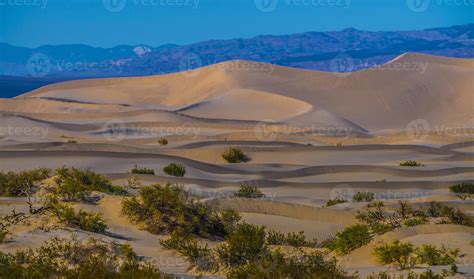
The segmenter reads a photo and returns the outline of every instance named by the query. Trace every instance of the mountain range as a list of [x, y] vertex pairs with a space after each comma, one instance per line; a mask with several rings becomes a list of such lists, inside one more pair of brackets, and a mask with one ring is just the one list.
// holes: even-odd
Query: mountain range
[[[289, 35], [267, 35], [244, 39], [214, 40], [185, 45], [165, 45], [157, 47], [143, 45], [131, 46], [123, 45], [110, 48], [102, 48], [83, 45], [61, 45], [55, 46], [47, 45], [36, 48], [19, 47], [0, 42], [0, 76], [30, 77], [28, 81], [34, 80], [36, 84], [43, 84], [45, 80], [52, 81], [99, 77], [145, 76], [171, 73], [188, 70], [231, 60], [248, 60], [304, 69], [337, 72], [356, 71], [385, 63], [404, 53], [413, 52], [460, 58], [474, 58], [474, 24], [448, 27], [413, 31], [383, 31], [377, 32], [363, 31], [351, 28], [335, 32], [311, 32]], [[5, 77], [1, 77], [3, 84], [8, 83], [9, 88], [17, 93], [24, 93], [26, 89], [14, 89], [18, 77], [11, 80]], [[337, 59], [350, 60], [350, 63], [337, 63], [333, 63]], [[35, 86], [27, 86], [28, 90]], [[26, 84], [21, 82], [22, 87]]]

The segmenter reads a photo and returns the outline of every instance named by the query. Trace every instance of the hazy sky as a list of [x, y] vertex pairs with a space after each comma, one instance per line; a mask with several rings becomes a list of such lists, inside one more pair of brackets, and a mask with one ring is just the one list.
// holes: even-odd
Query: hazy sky
[[104, 47], [109, 47], [122, 44], [146, 44], [154, 46], [170, 43], [183, 44], [212, 39], [245, 38], [263, 34], [287, 34], [310, 31], [333, 31], [351, 27], [367, 30], [403, 30], [442, 27], [473, 22], [474, 0], [0, 0], [0, 41], [20, 46], [35, 47], [46, 44], [63, 44], [78, 43]]

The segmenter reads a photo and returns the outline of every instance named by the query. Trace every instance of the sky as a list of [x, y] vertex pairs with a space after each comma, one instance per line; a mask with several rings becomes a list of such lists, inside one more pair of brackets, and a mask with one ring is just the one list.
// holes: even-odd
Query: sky
[[156, 47], [165, 44], [187, 44], [195, 42], [216, 39], [247, 38], [259, 35], [277, 35], [298, 33], [312, 31], [336, 31], [351, 27], [363, 30], [377, 31], [410, 30], [452, 26], [473, 22], [474, 0], [0, 0], [0, 41], [18, 46], [35, 47], [48, 44], [52, 45], [67, 44], [85, 44], [98, 47], [112, 47], [118, 45], [135, 45], [144, 44]]

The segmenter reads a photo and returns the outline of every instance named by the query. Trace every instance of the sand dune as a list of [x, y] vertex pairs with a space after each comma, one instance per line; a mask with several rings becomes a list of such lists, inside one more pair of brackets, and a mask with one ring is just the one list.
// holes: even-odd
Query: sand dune
[[[142, 108], [177, 110], [187, 108], [184, 113], [205, 118], [224, 119], [235, 119], [270, 120], [279, 121], [299, 117], [299, 124], [309, 126], [315, 123], [324, 123], [336, 117], [370, 131], [393, 129], [405, 129], [409, 122], [421, 118], [426, 120], [432, 125], [443, 125], [454, 127], [472, 124], [472, 113], [473, 105], [471, 99], [473, 67], [472, 60], [446, 58], [417, 54], [406, 54], [383, 66], [354, 73], [345, 78], [334, 74], [258, 64], [253, 70], [239, 71], [241, 64], [255, 62], [241, 61], [228, 62], [195, 70], [192, 74], [175, 74], [160, 76], [137, 78], [125, 78], [73, 81], [51, 85], [21, 96], [16, 99], [41, 98], [58, 98], [89, 103], [123, 105]], [[311, 106], [321, 109], [332, 115], [328, 120], [324, 116], [303, 118]], [[263, 104], [271, 104], [278, 115]], [[265, 72], [261, 69], [272, 69]]]

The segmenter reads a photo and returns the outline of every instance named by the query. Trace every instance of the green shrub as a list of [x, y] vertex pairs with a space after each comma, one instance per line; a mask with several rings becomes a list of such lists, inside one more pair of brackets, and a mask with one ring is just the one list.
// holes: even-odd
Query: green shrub
[[175, 250], [181, 254], [193, 267], [201, 271], [212, 271], [214, 272], [218, 270], [218, 263], [216, 258], [211, 249], [209, 249], [207, 244], [201, 245], [198, 241], [181, 230], [175, 230], [168, 238], [160, 240], [160, 244], [166, 248]]
[[6, 228], [1, 228], [0, 231], [0, 244], [4, 242], [5, 239], [9, 232]]
[[407, 227], [412, 227], [422, 225], [428, 223], [428, 219], [426, 217], [422, 216], [423, 217], [414, 217], [407, 220], [405, 220], [404, 225]]
[[218, 246], [217, 251], [220, 259], [224, 265], [229, 268], [234, 268], [243, 265], [251, 263], [257, 260], [262, 253], [267, 250], [265, 227], [261, 227], [245, 223], [237, 225], [236, 230], [227, 235], [226, 242]]
[[266, 240], [268, 245], [286, 245], [296, 247], [316, 247], [318, 243], [317, 244], [317, 240], [308, 241], [305, 236], [303, 231], [297, 233], [291, 232], [286, 235], [272, 229], [267, 231], [267, 238]]
[[123, 200], [122, 205], [122, 213], [129, 218], [132, 222], [142, 225], [148, 231], [155, 234], [171, 233], [177, 229], [183, 230], [186, 234], [192, 234], [204, 237], [210, 237], [214, 236], [221, 237], [225, 236], [235, 225], [240, 220], [240, 216], [233, 210], [219, 211], [209, 205], [200, 202], [181, 186], [171, 185], [162, 186], [158, 184], [141, 188], [138, 197], [133, 197]]
[[416, 264], [431, 266], [439, 266], [450, 265], [453, 272], [457, 271], [456, 261], [460, 255], [460, 249], [451, 250], [444, 247], [438, 248], [433, 245], [422, 245], [421, 247], [415, 248], [410, 242], [404, 243], [397, 240], [389, 244], [385, 243], [379, 245], [374, 248], [374, 254], [378, 262], [385, 265], [394, 265], [402, 270], [411, 268]]
[[135, 165], [133, 169], [131, 171], [132, 174], [140, 174], [151, 175], [155, 175], [155, 171], [152, 169], [145, 168], [141, 168], [136, 165]]
[[444, 247], [439, 248], [433, 245], [424, 245], [416, 249], [415, 254], [416, 259], [418, 264], [425, 264], [429, 266], [452, 265], [456, 263], [456, 261], [460, 254], [460, 250], [458, 249], [451, 250], [447, 249], [443, 246]]
[[348, 202], [347, 200], [339, 198], [334, 198], [336, 199], [331, 199], [327, 201], [326, 206], [326, 207], [330, 207], [335, 205], [344, 203]]
[[0, 172], [0, 196], [7, 197], [20, 197], [25, 195], [25, 191], [30, 194], [38, 187], [36, 187], [39, 182], [50, 177], [51, 170], [46, 168], [39, 168], [17, 173], [13, 172]]
[[158, 142], [159, 144], [164, 146], [168, 145], [169, 142], [168, 139], [164, 138], [161, 138]]
[[229, 147], [222, 155], [223, 158], [229, 163], [241, 163], [250, 161], [250, 159], [240, 148], [236, 147]]
[[165, 167], [164, 168], [163, 170], [166, 174], [177, 177], [184, 177], [186, 170], [184, 165], [172, 163]]
[[71, 240], [65, 239], [53, 238], [43, 246], [34, 250], [30, 249], [26, 251], [19, 251], [13, 254], [8, 254], [0, 252], [0, 278], [10, 279], [23, 278], [94, 278], [102, 279], [111, 278], [159, 279], [172, 277], [161, 273], [156, 267], [140, 262], [139, 258], [128, 244], [121, 245], [116, 243], [104, 243], [91, 238], [88, 242], [82, 242], [74, 238]]
[[240, 189], [239, 190], [235, 195], [236, 197], [243, 198], [262, 198], [266, 196], [257, 188], [258, 187], [247, 185], [241, 185]]
[[373, 253], [379, 263], [386, 265], [394, 265], [403, 270], [413, 267], [416, 262], [416, 260], [413, 256], [415, 249], [411, 243], [403, 243], [397, 240], [392, 243], [388, 244], [385, 243], [375, 247]]
[[357, 224], [348, 227], [337, 233], [335, 238], [323, 242], [323, 246], [341, 255], [347, 254], [352, 251], [369, 243], [371, 239], [369, 228], [365, 225]]
[[409, 167], [422, 167], [426, 166], [422, 164], [412, 160], [408, 160], [410, 161], [407, 161], [400, 163], [400, 166]]
[[375, 198], [375, 194], [370, 192], [359, 192], [353, 196], [353, 200], [356, 202], [372, 202]]
[[474, 184], [472, 183], [460, 183], [462, 184], [457, 184], [449, 187], [450, 191], [454, 193], [473, 194], [474, 194]]
[[46, 203], [55, 217], [62, 223], [70, 227], [77, 228], [81, 229], [81, 230], [99, 233], [104, 233], [108, 227], [103, 219], [101, 214], [91, 213], [83, 211], [82, 209], [77, 212], [70, 206], [66, 204], [59, 202], [56, 198], [52, 198]]
[[74, 168], [69, 168], [63, 167], [56, 170], [56, 175], [55, 180], [58, 186], [55, 193], [68, 200], [75, 200], [84, 199], [93, 191], [103, 192], [104, 193], [114, 195], [126, 195], [129, 193], [122, 187], [112, 185], [110, 180], [102, 174], [98, 174], [89, 169], [87, 170], [82, 170]]
[[268, 251], [259, 257], [256, 261], [231, 269], [227, 276], [229, 278], [261, 278], [265, 279], [284, 278], [301, 278], [308, 279], [316, 278], [333, 279], [348, 278], [343, 270], [339, 267], [335, 258], [328, 258], [327, 255], [321, 252], [315, 252], [307, 253], [301, 250], [297, 254], [287, 255], [283, 254], [279, 249], [275, 251]]

